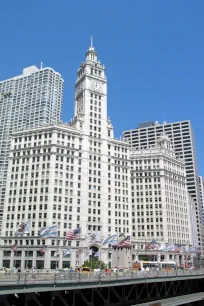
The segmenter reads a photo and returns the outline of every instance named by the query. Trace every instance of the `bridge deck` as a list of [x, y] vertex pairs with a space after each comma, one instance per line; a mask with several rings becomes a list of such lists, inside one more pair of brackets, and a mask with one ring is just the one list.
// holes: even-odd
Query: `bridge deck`
[[15, 291], [15, 293], [36, 292], [36, 291], [41, 292], [49, 291], [68, 290], [83, 289], [103, 287], [114, 286], [119, 286], [135, 284], [154, 283], [183, 280], [198, 279], [204, 278], [204, 270], [198, 270], [196, 271], [175, 271], [170, 273], [162, 272], [158, 273], [154, 272], [149, 272], [145, 274], [127, 272], [122, 274], [118, 274], [112, 273], [106, 274], [104, 273], [95, 275], [89, 275], [87, 274], [81, 275], [77, 273], [58, 273], [54, 274], [48, 273], [41, 273], [31, 274], [26, 273], [5, 275], [3, 279], [0, 277], [0, 295], [10, 294]]

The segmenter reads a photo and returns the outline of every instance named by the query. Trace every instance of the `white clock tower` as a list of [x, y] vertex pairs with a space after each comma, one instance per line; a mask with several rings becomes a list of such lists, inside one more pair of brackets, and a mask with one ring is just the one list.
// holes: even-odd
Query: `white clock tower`
[[105, 67], [100, 62], [97, 58], [97, 53], [93, 47], [92, 38], [91, 39], [91, 45], [86, 53], [86, 61], [82, 63], [78, 71], [78, 76], [75, 85], [75, 119], [80, 119], [84, 133], [89, 136], [99, 138], [106, 138], [112, 136], [112, 130], [108, 121], [107, 120], [107, 82], [105, 74]]

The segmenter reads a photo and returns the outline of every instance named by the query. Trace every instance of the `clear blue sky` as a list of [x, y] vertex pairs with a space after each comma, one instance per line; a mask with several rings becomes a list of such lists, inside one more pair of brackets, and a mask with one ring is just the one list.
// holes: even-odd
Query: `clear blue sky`
[[94, 45], [102, 62], [107, 67], [108, 87], [108, 111], [115, 128], [115, 136], [119, 137], [123, 130], [135, 128], [139, 122], [150, 120], [162, 122], [165, 120], [169, 122], [190, 119], [193, 125], [196, 139], [197, 153], [200, 174], [204, 176], [204, 86], [203, 82], [204, 68], [204, 0], [181, 0], [169, 1], [157, 0], [104, 0], [100, 1], [88, 0], [18, 0], [3, 0], [0, 9], [1, 14], [0, 23], [1, 32], [0, 55], [0, 81], [21, 73], [22, 68], [31, 65], [40, 65], [40, 61], [61, 73], [65, 81], [63, 118], [66, 122], [73, 116], [74, 86], [77, 70], [89, 45], [90, 36], [94, 35]]

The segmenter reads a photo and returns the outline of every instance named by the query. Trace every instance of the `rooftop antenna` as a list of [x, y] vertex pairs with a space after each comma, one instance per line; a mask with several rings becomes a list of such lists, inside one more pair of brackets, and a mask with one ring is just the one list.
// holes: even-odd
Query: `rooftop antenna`
[[43, 67], [43, 62], [41, 62], [40, 65], [40, 69], [44, 68]]

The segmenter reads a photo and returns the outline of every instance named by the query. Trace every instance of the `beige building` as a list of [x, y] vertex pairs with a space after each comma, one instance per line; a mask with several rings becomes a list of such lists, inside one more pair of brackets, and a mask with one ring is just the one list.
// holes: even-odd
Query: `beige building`
[[[136, 242], [137, 255], [148, 253], [140, 250], [145, 249], [145, 245], [153, 240], [159, 243], [190, 245], [198, 246], [198, 241], [195, 220], [195, 207], [192, 199], [188, 193], [186, 181], [185, 164], [181, 159], [177, 158], [174, 151], [170, 140], [167, 135], [163, 133], [157, 140], [156, 145], [148, 149], [132, 150], [131, 155], [131, 167], [132, 183], [131, 187], [132, 207], [132, 228], [133, 238]], [[153, 251], [149, 254], [157, 254], [160, 261], [161, 254]], [[164, 259], [169, 260], [170, 253], [166, 254]]]

